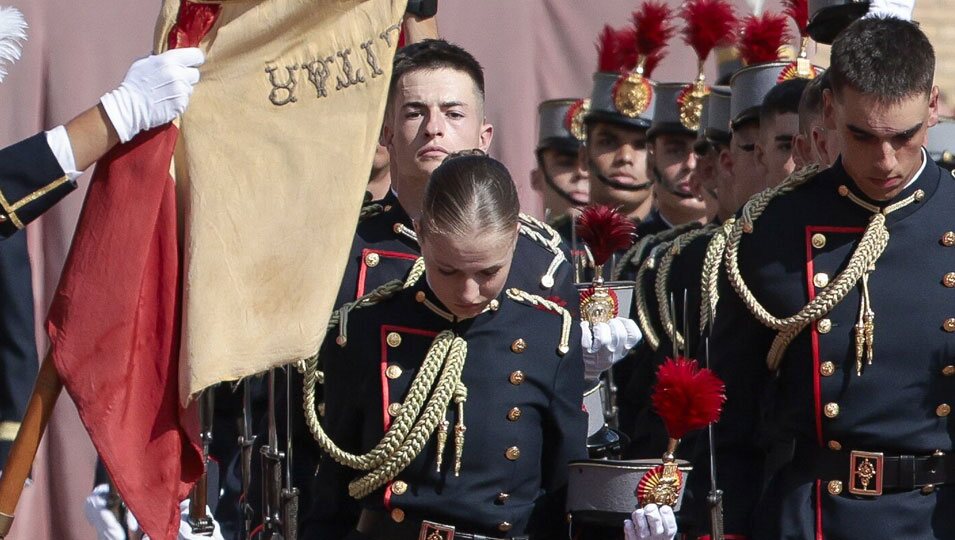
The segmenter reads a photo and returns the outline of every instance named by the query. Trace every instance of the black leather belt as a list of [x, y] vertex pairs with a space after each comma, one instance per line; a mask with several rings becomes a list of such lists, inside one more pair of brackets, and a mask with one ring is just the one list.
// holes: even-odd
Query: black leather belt
[[794, 464], [798, 467], [813, 471], [817, 478], [828, 481], [841, 481], [849, 493], [857, 495], [872, 496], [879, 496], [885, 491], [905, 491], [927, 488], [944, 484], [955, 483], [955, 455], [936, 452], [930, 455], [904, 455], [854, 450], [842, 450], [838, 451], [807, 445], [799, 445], [795, 453]]
[[458, 530], [453, 526], [427, 521], [422, 521], [410, 519], [403, 519], [400, 523], [395, 521], [386, 512], [364, 509], [361, 513], [357, 527], [359, 532], [374, 539], [403, 540], [528, 540], [529, 536], [501, 537], [493, 537], [463, 532]]

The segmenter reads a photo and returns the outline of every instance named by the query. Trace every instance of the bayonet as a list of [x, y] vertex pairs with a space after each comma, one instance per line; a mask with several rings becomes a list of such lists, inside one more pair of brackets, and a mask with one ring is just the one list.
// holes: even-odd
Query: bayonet
[[[710, 536], [712, 540], [724, 540], [723, 517], [723, 492], [717, 488], [717, 482], [715, 456], [716, 449], [715, 446], [714, 423], [710, 423], [707, 429], [708, 433], [709, 453], [709, 460], [711, 483], [711, 489], [707, 497], [710, 520]], [[704, 361], [707, 368], [710, 368], [709, 336], [704, 337]]]
[[268, 374], [268, 412], [268, 428], [267, 433], [268, 445], [261, 447], [263, 503], [263, 540], [284, 540], [282, 533], [282, 489], [283, 485], [282, 462], [285, 454], [278, 449], [278, 440], [276, 424], [275, 383], [275, 367]]
[[285, 470], [285, 484], [281, 494], [282, 513], [281, 515], [285, 540], [296, 540], [298, 523], [298, 502], [299, 490], [292, 483], [292, 394], [293, 380], [291, 367], [285, 367], [286, 375], [286, 437]]
[[249, 501], [251, 492], [251, 477], [252, 455], [256, 437], [252, 429], [251, 395], [252, 389], [252, 377], [243, 380], [242, 411], [242, 417], [238, 442], [240, 449], [241, 486], [240, 506], [242, 517], [242, 530], [240, 536], [241, 540], [252, 540], [252, 531], [254, 519], [254, 511]]
[[206, 511], [207, 507], [207, 502], [209, 451], [212, 440], [212, 435], [214, 411], [214, 388], [210, 387], [202, 391], [199, 398], [199, 410], [200, 434], [204, 462], [206, 466], [204, 471], [193, 487], [190, 495], [189, 522], [193, 533], [208, 536], [213, 535], [215, 523]]

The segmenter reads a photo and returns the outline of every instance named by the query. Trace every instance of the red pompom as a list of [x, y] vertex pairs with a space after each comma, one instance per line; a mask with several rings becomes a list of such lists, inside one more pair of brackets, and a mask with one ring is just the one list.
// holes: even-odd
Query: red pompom
[[808, 4], [808, 0], [782, 0], [785, 7], [783, 12], [794, 21], [799, 31], [801, 37], [808, 36], [807, 31], [809, 17]]
[[690, 431], [701, 429], [718, 420], [725, 400], [725, 384], [709, 369], [700, 369], [695, 360], [680, 357], [676, 359], [669, 359], [659, 368], [652, 398], [653, 407], [663, 420], [671, 439], [680, 439]]
[[745, 18], [740, 32], [739, 49], [743, 62], [747, 65], [769, 62], [777, 60], [779, 56], [779, 49], [788, 41], [790, 37], [786, 24], [786, 19], [784, 15], [765, 12], [760, 16], [751, 15]]
[[605, 25], [599, 36], [596, 45], [598, 52], [598, 71], [612, 73], [617, 72], [621, 73], [630, 71], [636, 66], [635, 35], [633, 28], [627, 27], [619, 29], [614, 29], [608, 25]]
[[[672, 11], [666, 3], [649, 0], [643, 3], [639, 9], [632, 14], [633, 23], [636, 30], [636, 50], [639, 57], [648, 58], [656, 56], [662, 59], [662, 52], [668, 41], [674, 34], [676, 29], [672, 22]], [[649, 78], [645, 67], [644, 76]]]
[[627, 249], [633, 244], [635, 228], [634, 223], [619, 213], [615, 208], [605, 205], [592, 205], [585, 208], [577, 220], [576, 231], [579, 238], [588, 246], [594, 259], [594, 263], [599, 266], [605, 264], [614, 252]]
[[680, 9], [680, 15], [686, 23], [682, 31], [684, 42], [694, 49], [700, 61], [704, 61], [715, 46], [731, 44], [735, 39], [735, 32], [738, 22], [732, 5], [726, 0], [688, 0]]

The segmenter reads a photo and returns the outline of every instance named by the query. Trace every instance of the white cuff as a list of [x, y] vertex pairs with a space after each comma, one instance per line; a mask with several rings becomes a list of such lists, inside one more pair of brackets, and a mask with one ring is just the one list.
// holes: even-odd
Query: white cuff
[[65, 127], [61, 125], [53, 129], [45, 132], [47, 142], [60, 167], [71, 181], [75, 179], [83, 173], [76, 170], [76, 165], [71, 143]]

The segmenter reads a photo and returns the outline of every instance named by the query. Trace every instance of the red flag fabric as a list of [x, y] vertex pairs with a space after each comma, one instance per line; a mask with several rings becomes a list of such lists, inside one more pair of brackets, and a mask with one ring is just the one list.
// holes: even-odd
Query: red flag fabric
[[100, 161], [94, 174], [61, 280], [53, 300], [47, 324], [53, 361], [108, 472], [144, 531], [154, 540], [175, 538], [178, 530], [179, 504], [203, 470], [196, 410], [182, 410], [178, 397], [179, 259], [177, 240], [175, 185], [168, 171], [178, 135], [178, 128], [170, 125], [142, 134], [118, 147]]
[[[178, 244], [176, 188], [169, 171], [180, 131], [172, 123], [139, 135], [127, 143], [116, 147], [98, 162], [47, 321], [53, 362], [107, 471], [143, 531], [154, 540], [177, 538], [180, 518], [179, 502], [185, 498], [204, 469], [195, 404], [183, 410], [178, 395], [181, 295], [181, 254]], [[169, 48], [195, 46], [212, 25], [220, 7], [184, 1], [180, 6], [177, 22], [168, 35]]]

